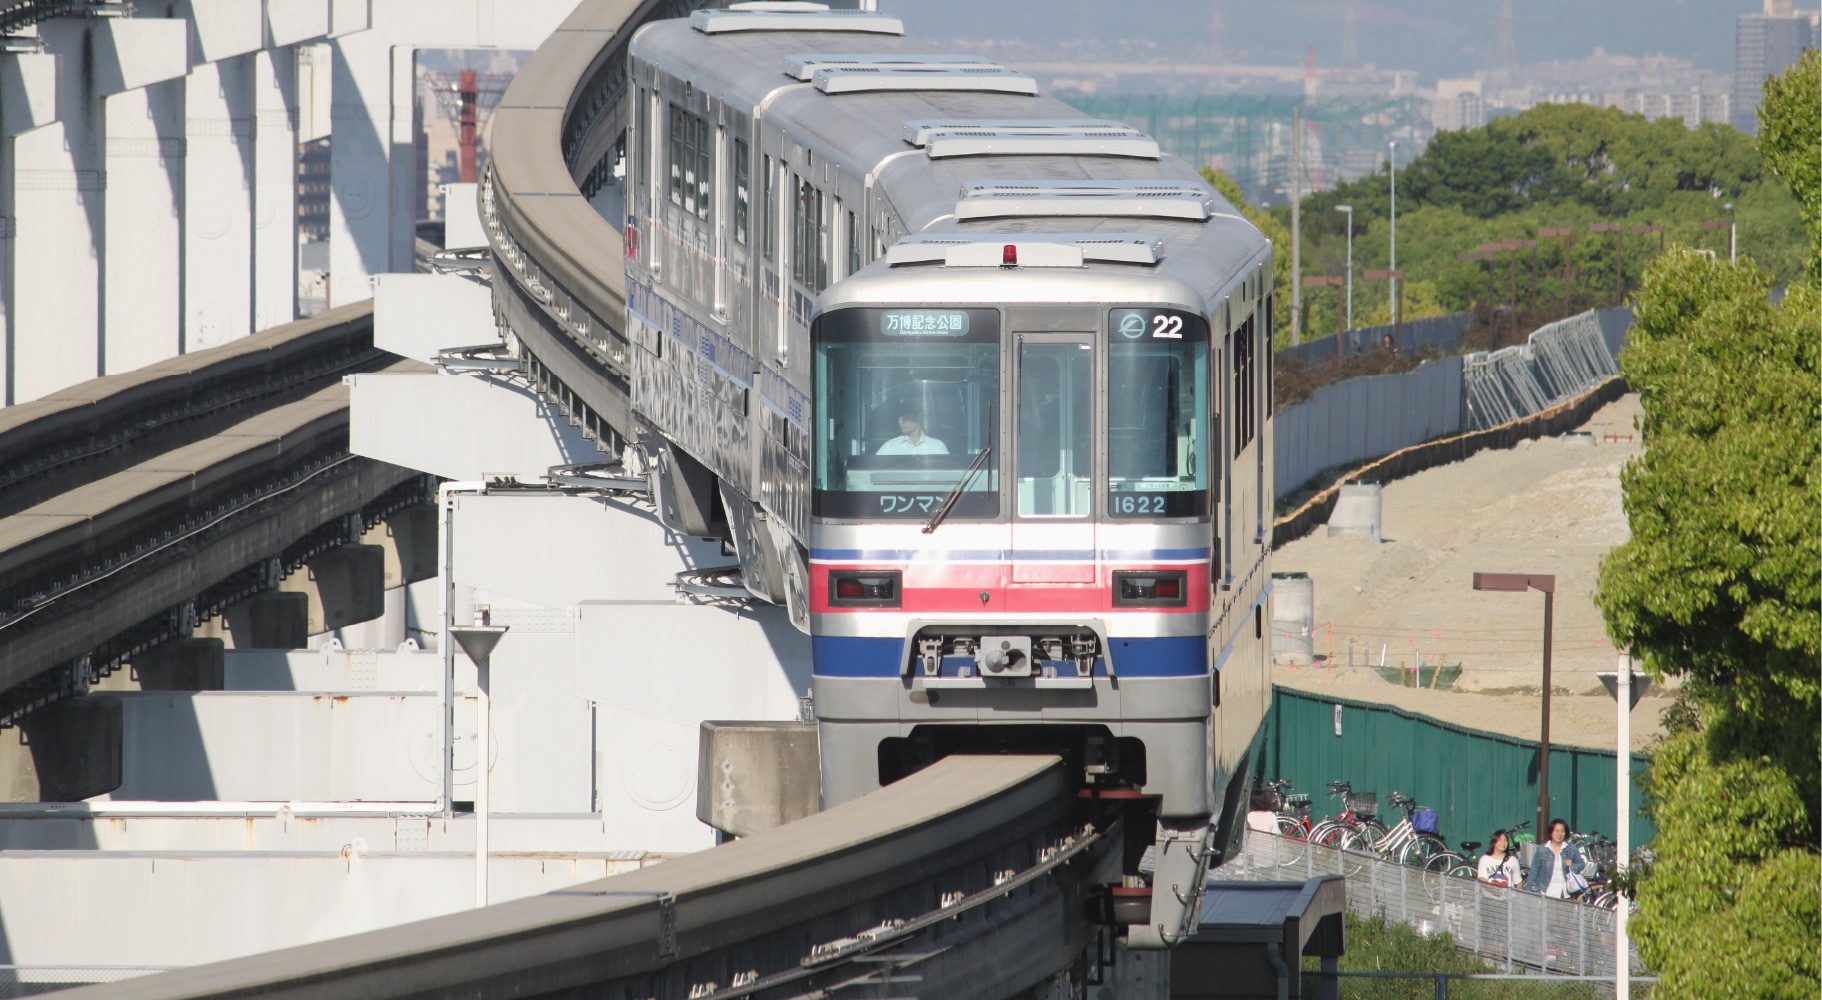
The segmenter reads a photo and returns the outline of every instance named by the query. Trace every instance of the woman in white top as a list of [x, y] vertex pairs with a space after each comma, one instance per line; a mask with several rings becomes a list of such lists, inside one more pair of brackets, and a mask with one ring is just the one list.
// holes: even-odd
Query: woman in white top
[[1478, 860], [1478, 877], [1481, 882], [1510, 889], [1520, 881], [1520, 871], [1517, 859], [1510, 851], [1510, 839], [1507, 830], [1501, 829], [1494, 831], [1490, 838], [1488, 851]]

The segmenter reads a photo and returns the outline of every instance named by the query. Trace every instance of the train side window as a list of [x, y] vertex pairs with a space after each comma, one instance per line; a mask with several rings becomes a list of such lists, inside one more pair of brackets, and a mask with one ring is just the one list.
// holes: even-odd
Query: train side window
[[849, 212], [846, 217], [845, 237], [847, 242], [848, 258], [847, 274], [851, 275], [857, 272], [862, 268], [861, 253], [861, 243], [858, 224], [855, 213]]
[[670, 107], [670, 201], [706, 222], [710, 219], [711, 180], [713, 145], [708, 122], [672, 103]]
[[734, 205], [733, 210], [733, 234], [735, 242], [742, 246], [747, 245], [749, 239], [750, 193], [751, 181], [748, 143], [736, 138], [733, 144]]
[[1254, 405], [1256, 398], [1254, 386], [1254, 356], [1255, 350], [1254, 319], [1249, 316], [1234, 332], [1231, 339], [1232, 355], [1233, 390], [1231, 395], [1233, 414], [1234, 439], [1233, 450], [1236, 456], [1252, 441], [1254, 434]]
[[1268, 417], [1273, 411], [1275, 396], [1274, 376], [1275, 372], [1275, 322], [1273, 310], [1274, 302], [1272, 296], [1268, 294], [1264, 299], [1263, 310], [1265, 337], [1265, 366], [1264, 375], [1265, 379], [1264, 408]]
[[829, 212], [825, 195], [806, 179], [799, 177], [794, 180], [796, 195], [793, 214], [793, 277], [799, 285], [813, 292], [820, 292], [828, 285], [829, 263], [827, 231]]
[[764, 258], [769, 261], [776, 261], [777, 233], [776, 219], [777, 211], [777, 203], [774, 162], [770, 154], [763, 157], [763, 175], [762, 230], [761, 239]]

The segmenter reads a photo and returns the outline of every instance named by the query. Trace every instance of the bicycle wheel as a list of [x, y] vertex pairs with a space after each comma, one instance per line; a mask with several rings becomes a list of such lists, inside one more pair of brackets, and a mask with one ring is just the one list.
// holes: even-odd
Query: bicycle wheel
[[1330, 820], [1320, 824], [1312, 830], [1308, 838], [1312, 842], [1326, 846], [1338, 847], [1346, 836], [1353, 833], [1353, 829], [1346, 825]]
[[1373, 842], [1380, 842], [1389, 835], [1391, 829], [1375, 819], [1367, 819], [1359, 822], [1359, 827], [1368, 834]]
[[1280, 839], [1276, 845], [1278, 850], [1278, 863], [1280, 867], [1288, 867], [1303, 864], [1308, 849], [1306, 845], [1309, 831], [1305, 830], [1301, 823], [1292, 816], [1277, 816], [1277, 829]]
[[1426, 867], [1429, 859], [1439, 853], [1447, 853], [1446, 844], [1439, 838], [1430, 834], [1416, 834], [1404, 844], [1397, 860], [1403, 864], [1416, 867]]
[[1356, 875], [1365, 867], [1367, 860], [1376, 856], [1372, 843], [1366, 834], [1358, 830], [1346, 829], [1335, 845], [1341, 849], [1342, 875], [1349, 877]]
[[1466, 865], [1466, 860], [1463, 856], [1451, 851], [1444, 850], [1433, 854], [1424, 860], [1422, 866], [1425, 870], [1441, 874], [1452, 874], [1458, 866]]

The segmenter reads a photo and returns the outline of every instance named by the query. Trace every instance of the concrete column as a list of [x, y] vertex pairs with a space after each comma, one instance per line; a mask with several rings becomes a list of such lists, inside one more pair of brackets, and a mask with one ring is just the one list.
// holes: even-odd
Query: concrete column
[[10, 360], [8, 404], [29, 401], [99, 374], [100, 272], [103, 173], [96, 138], [99, 132], [92, 86], [84, 86], [87, 73], [77, 72], [88, 59], [79, 31], [59, 31], [60, 68], [58, 121], [18, 135], [13, 142], [12, 172], [14, 224]]
[[18, 158], [15, 152], [15, 137], [26, 131], [44, 127], [57, 119], [58, 56], [47, 53], [0, 53], [0, 405], [11, 402], [14, 316], [14, 252], [16, 232], [16, 204], [14, 186]]
[[92, 695], [53, 703], [32, 714], [20, 725], [0, 732], [0, 801], [27, 802], [73, 802], [115, 790], [122, 782], [123, 710], [119, 698]]
[[340, 306], [372, 297], [369, 276], [389, 270], [391, 257], [388, 196], [390, 188], [390, 47], [381, 39], [363, 33], [336, 39], [332, 44], [333, 93], [331, 110], [330, 302]]
[[297, 66], [294, 49], [266, 49], [252, 55], [255, 119], [253, 186], [253, 329], [262, 329], [292, 321], [296, 316], [296, 178], [298, 122]]
[[106, 138], [105, 245], [114, 251], [106, 256], [103, 279], [104, 290], [103, 375], [130, 371], [180, 353], [182, 310], [182, 236], [180, 211], [184, 186], [184, 81], [175, 79], [103, 98]]
[[215, 347], [252, 332], [252, 284], [253, 56], [242, 56], [193, 66], [187, 86], [185, 239], [184, 252], [184, 352]]
[[380, 617], [385, 611], [385, 549], [376, 545], [351, 545], [334, 549], [322, 554], [281, 582], [279, 591], [301, 593], [307, 597], [306, 635], [316, 635]]
[[[99, 374], [106, 359], [103, 275], [107, 243], [103, 192], [106, 166], [103, 98], [183, 76], [186, 67], [187, 23], [180, 19], [114, 18], [110, 19], [58, 19], [39, 25], [49, 52], [57, 56], [57, 120], [14, 139], [14, 208], [19, 236], [12, 249], [11, 384], [8, 402], [27, 401]], [[131, 255], [131, 246], [116, 250]]]

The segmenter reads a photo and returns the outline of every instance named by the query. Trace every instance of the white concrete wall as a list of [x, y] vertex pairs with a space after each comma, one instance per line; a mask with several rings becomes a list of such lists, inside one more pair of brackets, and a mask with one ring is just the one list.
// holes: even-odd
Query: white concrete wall
[[462, 481], [474, 481], [491, 474], [512, 474], [527, 480], [542, 479], [551, 466], [599, 460], [601, 454], [562, 415], [547, 407], [524, 384], [479, 376], [430, 373], [365, 373], [351, 376], [350, 450], [357, 454]]
[[[406, 853], [353, 844], [347, 850], [303, 855], [57, 852], [53, 853], [0, 853], [0, 911], [6, 963], [26, 965], [84, 964], [178, 966], [221, 960], [338, 937], [472, 908], [474, 896], [472, 854]], [[489, 858], [489, 891], [495, 902], [553, 891], [639, 867], [640, 860], [565, 852]]]
[[[369, 298], [374, 274], [413, 270], [415, 166], [413, 119], [415, 52], [421, 48], [536, 48], [575, 6], [569, 0], [288, 0], [175, 0], [168, 17], [60, 18], [40, 25], [46, 53], [0, 55], [0, 243], [0, 404], [28, 401], [101, 374], [130, 370], [184, 351], [207, 348], [296, 317], [295, 171], [297, 142], [332, 134], [330, 290], [335, 305]], [[298, 73], [298, 49], [320, 44], [331, 51], [329, 63]]]

